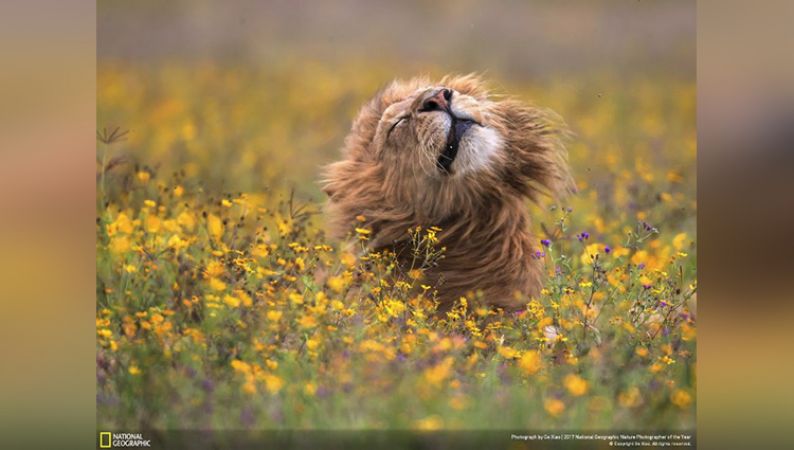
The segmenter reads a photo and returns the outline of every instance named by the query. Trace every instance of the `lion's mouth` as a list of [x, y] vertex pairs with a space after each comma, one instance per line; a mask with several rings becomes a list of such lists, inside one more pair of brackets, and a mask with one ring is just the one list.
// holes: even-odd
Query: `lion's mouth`
[[436, 163], [437, 167], [445, 174], [452, 174], [451, 166], [457, 155], [461, 139], [472, 126], [478, 123], [469, 119], [455, 117], [451, 113], [450, 116], [452, 122], [449, 131], [446, 144]]

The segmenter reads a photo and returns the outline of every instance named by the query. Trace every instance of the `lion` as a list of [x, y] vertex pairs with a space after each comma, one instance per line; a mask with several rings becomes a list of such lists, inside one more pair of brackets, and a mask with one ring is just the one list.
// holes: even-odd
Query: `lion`
[[448, 307], [462, 296], [480, 293], [487, 304], [509, 310], [521, 308], [528, 297], [537, 296], [542, 286], [542, 260], [537, 257], [542, 244], [530, 233], [529, 201], [536, 201], [544, 194], [558, 200], [575, 191], [564, 143], [570, 133], [562, 120], [551, 111], [527, 105], [508, 97], [492, 95], [477, 75], [447, 76], [435, 84], [423, 76], [406, 81], [396, 80], [377, 93], [359, 112], [343, 145], [342, 159], [325, 167], [321, 186], [328, 197], [325, 210], [330, 236], [339, 239], [348, 238], [363, 219], [371, 234], [368, 244], [372, 249], [391, 249], [404, 265], [409, 256], [405, 250], [408, 229], [418, 226], [440, 228], [437, 237], [445, 256], [425, 274], [437, 287], [440, 308]]

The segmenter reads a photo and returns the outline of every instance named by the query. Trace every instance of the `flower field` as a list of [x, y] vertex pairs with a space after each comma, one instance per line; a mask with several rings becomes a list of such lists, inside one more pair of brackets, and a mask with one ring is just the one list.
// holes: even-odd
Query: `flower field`
[[433, 228], [409, 230], [419, 264], [407, 274], [397, 271], [391, 254], [367, 252], [368, 229], [362, 227], [350, 238], [355, 248], [324, 237], [319, 167], [335, 159], [357, 108], [394, 74], [395, 67], [352, 64], [338, 71], [306, 63], [269, 68], [162, 65], [142, 66], [106, 63], [98, 69], [97, 215], [96, 219], [97, 289], [97, 427], [103, 429], [150, 427], [160, 429], [694, 429], [696, 392], [695, 91], [693, 81], [670, 76], [616, 78], [608, 75], [523, 81], [493, 78], [495, 90], [556, 110], [571, 126], [570, 159], [579, 192], [560, 206], [547, 202], [532, 206], [538, 253], [546, 267], [545, 288], [518, 313], [489, 309], [477, 293], [461, 299], [448, 313], [435, 312], [434, 287], [424, 284], [422, 270], [443, 255]]

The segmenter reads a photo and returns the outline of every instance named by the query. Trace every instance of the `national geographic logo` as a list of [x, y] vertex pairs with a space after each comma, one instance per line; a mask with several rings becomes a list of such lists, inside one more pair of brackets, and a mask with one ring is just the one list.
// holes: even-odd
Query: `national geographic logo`
[[122, 433], [100, 432], [99, 435], [99, 448], [115, 448], [138, 447], [151, 447], [151, 441], [148, 439], [144, 439], [141, 433]]

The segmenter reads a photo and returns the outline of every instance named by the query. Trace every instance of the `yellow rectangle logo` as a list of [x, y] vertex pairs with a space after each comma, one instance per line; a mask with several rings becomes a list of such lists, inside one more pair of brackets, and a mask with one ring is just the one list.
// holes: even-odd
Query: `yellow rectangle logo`
[[111, 432], [100, 432], [99, 437], [100, 442], [99, 443], [99, 447], [102, 448], [111, 448], [111, 444], [112, 436]]

